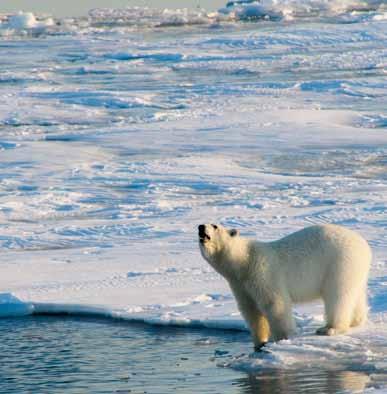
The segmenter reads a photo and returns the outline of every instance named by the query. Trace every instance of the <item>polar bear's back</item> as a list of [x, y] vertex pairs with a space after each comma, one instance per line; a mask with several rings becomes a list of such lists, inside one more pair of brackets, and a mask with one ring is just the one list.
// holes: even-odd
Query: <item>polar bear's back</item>
[[289, 284], [289, 289], [293, 289], [292, 298], [298, 301], [307, 301], [319, 297], [324, 281], [330, 281], [343, 280], [361, 284], [367, 278], [371, 260], [371, 251], [366, 240], [354, 231], [335, 225], [317, 225], [303, 229], [270, 244], [276, 252], [279, 269], [284, 275], [283, 279]]
[[320, 253], [327, 257], [331, 257], [349, 255], [365, 255], [365, 262], [369, 264], [369, 260], [371, 252], [367, 241], [357, 233], [349, 229], [336, 225], [329, 224], [325, 225], [317, 225], [308, 227], [287, 236], [275, 242], [277, 250], [286, 251], [292, 254], [296, 254], [301, 258]]

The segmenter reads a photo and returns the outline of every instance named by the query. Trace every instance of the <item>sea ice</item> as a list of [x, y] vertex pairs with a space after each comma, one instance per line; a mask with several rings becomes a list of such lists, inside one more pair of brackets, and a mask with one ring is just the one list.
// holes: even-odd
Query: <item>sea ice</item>
[[226, 283], [201, 259], [196, 238], [197, 224], [209, 221], [240, 229], [241, 233], [267, 242], [311, 224], [334, 222], [360, 232], [372, 246], [374, 257], [369, 284], [370, 320], [365, 327], [329, 341], [312, 335], [323, 319], [321, 302], [296, 307], [298, 334], [287, 342], [269, 345], [268, 353], [259, 358], [230, 354], [226, 365], [247, 370], [274, 366], [296, 367], [301, 362], [332, 362], [336, 365], [352, 365], [382, 371], [386, 344], [386, 230], [387, 196], [386, 79], [387, 31], [384, 1], [264, 0], [260, 2], [233, 1], [218, 12], [137, 8], [92, 10], [88, 18], [55, 19], [27, 12], [0, 16], [0, 313], [1, 317], [37, 313], [91, 314], [159, 324], [245, 330], [245, 325]]

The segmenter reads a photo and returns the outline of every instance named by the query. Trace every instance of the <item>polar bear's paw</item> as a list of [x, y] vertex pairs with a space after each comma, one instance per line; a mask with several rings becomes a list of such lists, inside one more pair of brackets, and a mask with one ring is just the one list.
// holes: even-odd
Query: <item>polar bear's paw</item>
[[267, 343], [268, 342], [263, 342], [254, 346], [254, 352], [268, 352], [267, 349], [264, 348]]
[[316, 334], [319, 335], [332, 336], [342, 334], [343, 334], [348, 331], [344, 329], [334, 328], [328, 326], [324, 326], [316, 330]]

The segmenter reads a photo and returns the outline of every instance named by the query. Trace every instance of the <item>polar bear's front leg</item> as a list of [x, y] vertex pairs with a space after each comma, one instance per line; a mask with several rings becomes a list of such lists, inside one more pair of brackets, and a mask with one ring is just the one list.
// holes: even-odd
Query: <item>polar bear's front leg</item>
[[267, 304], [263, 308], [269, 322], [273, 340], [278, 341], [282, 339], [287, 339], [296, 331], [296, 327], [292, 313], [292, 305], [290, 301], [282, 297], [278, 297]]
[[[254, 345], [254, 349], [257, 351], [263, 347], [269, 340], [270, 336], [270, 327], [268, 322], [266, 318], [257, 308], [254, 302], [245, 298], [244, 297], [243, 302], [238, 302], [238, 305], [241, 312], [249, 327]], [[249, 297], [247, 293], [245, 297]]]
[[237, 302], [238, 307], [248, 326], [249, 327], [254, 344], [254, 348], [256, 351], [260, 349], [269, 341], [270, 335], [270, 327], [268, 322], [266, 318], [260, 311], [257, 307], [256, 304], [247, 292], [235, 285], [231, 287]]
[[257, 310], [256, 318], [252, 324], [252, 334], [254, 342], [254, 347], [255, 351], [259, 351], [269, 340], [270, 336], [270, 328], [269, 323], [265, 316], [262, 314]]

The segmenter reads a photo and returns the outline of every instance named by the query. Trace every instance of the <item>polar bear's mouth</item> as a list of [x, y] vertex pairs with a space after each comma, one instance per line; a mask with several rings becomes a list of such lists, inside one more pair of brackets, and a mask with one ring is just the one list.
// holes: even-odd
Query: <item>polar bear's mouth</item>
[[204, 243], [208, 241], [210, 241], [211, 237], [206, 234], [202, 235], [199, 235], [199, 239], [200, 243]]
[[206, 232], [205, 225], [201, 225], [198, 227], [199, 233], [199, 242], [203, 244], [211, 239], [209, 235]]

